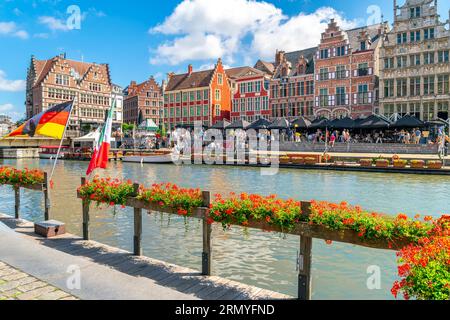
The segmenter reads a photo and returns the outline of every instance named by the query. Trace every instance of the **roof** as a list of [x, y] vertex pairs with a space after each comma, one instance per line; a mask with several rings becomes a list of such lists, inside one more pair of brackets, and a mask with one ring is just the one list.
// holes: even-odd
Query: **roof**
[[383, 28], [383, 24], [375, 24], [373, 25], [356, 28], [345, 31], [347, 33], [349, 44], [353, 51], [354, 52], [360, 51], [360, 39], [359, 39], [361, 32], [365, 31], [368, 35], [369, 40], [370, 38], [371, 43], [370, 47], [367, 48], [367, 50], [376, 48], [378, 43], [381, 38], [381, 36], [379, 32], [380, 28]]
[[247, 76], [255, 75], [264, 75], [266, 74], [262, 71], [252, 67], [246, 66], [245, 67], [241, 67], [233, 68], [225, 70], [226, 73], [228, 77], [232, 79], [239, 78]]
[[264, 72], [266, 72], [272, 74], [275, 72], [275, 64], [272, 62], [267, 62], [262, 60], [258, 60], [254, 67], [255, 68]]
[[[306, 74], [314, 74], [314, 56], [318, 49], [318, 47], [312, 47], [314, 48], [309, 48], [302, 50], [286, 53], [285, 52], [285, 57], [287, 61], [290, 65], [290, 70], [288, 74], [289, 77], [298, 76], [296, 67], [299, 60], [302, 56], [308, 61], [306, 68]], [[280, 78], [280, 68], [277, 67], [277, 69], [275, 73], [274, 78]]]
[[215, 69], [209, 70], [196, 72], [192, 72], [189, 76], [189, 73], [175, 75], [171, 75], [165, 91], [184, 90], [194, 88], [203, 87], [207, 87], [210, 85]]
[[36, 81], [34, 87], [38, 85], [43, 81], [50, 71], [55, 63], [60, 60], [68, 64], [70, 68], [74, 70], [80, 77], [80, 79], [84, 78], [89, 71], [93, 66], [97, 66], [101, 68], [108, 68], [107, 64], [99, 64], [82, 62], [66, 59], [59, 56], [54, 57], [54, 58], [46, 60], [37, 60], [33, 58], [33, 65], [35, 69], [36, 77]]

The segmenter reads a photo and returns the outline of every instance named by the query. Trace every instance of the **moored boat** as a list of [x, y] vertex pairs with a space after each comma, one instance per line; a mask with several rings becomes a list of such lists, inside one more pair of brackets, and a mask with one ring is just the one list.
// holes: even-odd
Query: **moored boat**
[[[57, 155], [59, 147], [57, 146], [41, 146], [39, 149], [39, 157], [42, 159], [55, 159]], [[66, 152], [67, 152], [68, 148], [67, 146], [63, 146], [58, 157], [59, 159], [63, 159]]]
[[122, 160], [123, 162], [142, 163], [161, 163], [159, 164], [168, 163], [173, 163], [172, 154], [171, 152], [135, 152], [131, 153], [127, 153], [123, 155]]

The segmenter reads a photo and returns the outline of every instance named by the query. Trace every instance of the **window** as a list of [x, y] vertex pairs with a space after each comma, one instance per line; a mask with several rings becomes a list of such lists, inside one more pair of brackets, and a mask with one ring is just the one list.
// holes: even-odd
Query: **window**
[[438, 51], [438, 62], [441, 63], [448, 63], [449, 61], [449, 50], [445, 50], [443, 51]]
[[421, 13], [421, 7], [412, 7], [414, 8], [410, 8], [410, 18], [416, 18], [420, 17]]
[[256, 83], [255, 81], [255, 92], [261, 92], [261, 81], [257, 81]]
[[195, 115], [194, 106], [190, 106], [189, 110], [191, 118], [192, 117], [196, 116]]
[[256, 97], [255, 100], [255, 111], [260, 111], [261, 107], [261, 99], [260, 97]]
[[438, 111], [437, 117], [441, 119], [448, 120], [449, 116], [449, 102], [447, 101], [443, 102], [438, 102], [437, 105], [437, 113]]
[[307, 81], [306, 84], [306, 95], [312, 95], [314, 92], [314, 81]]
[[397, 44], [399, 44], [406, 43], [407, 41], [407, 33], [405, 32], [406, 33], [401, 33], [397, 34]]
[[428, 52], [424, 54], [424, 64], [434, 64], [434, 52]]
[[215, 99], [216, 101], [220, 101], [221, 99], [221, 93], [220, 89], [216, 89], [215, 92]]
[[435, 119], [434, 112], [434, 103], [423, 103], [423, 120], [426, 121], [430, 121]]
[[421, 58], [420, 54], [413, 54], [415, 55], [410, 55], [410, 66], [419, 66], [421, 62]]
[[272, 85], [271, 88], [271, 97], [274, 98], [278, 98], [278, 85]]
[[253, 82], [248, 82], [247, 85], [247, 91], [248, 93], [252, 93], [254, 88], [253, 87]]
[[[69, 77], [70, 76], [66, 75], [57, 74], [56, 77], [56, 84], [61, 85], [68, 86], [69, 84]], [[92, 88], [91, 91], [93, 91]]]
[[177, 118], [181, 117], [181, 108], [176, 108], [176, 116]]
[[179, 103], [180, 103], [181, 97], [181, 93], [177, 93], [176, 96], [176, 102]]
[[424, 38], [425, 40], [434, 39], [434, 28], [427, 28], [429, 29], [424, 29]]
[[421, 78], [419, 77], [413, 77], [415, 78], [410, 78], [410, 96], [420, 96], [421, 80]]
[[204, 117], [209, 116], [209, 109], [208, 105], [204, 105], [203, 108], [203, 115], [206, 116]]
[[295, 83], [289, 83], [289, 96], [292, 97], [296, 95], [295, 92]]
[[358, 85], [358, 104], [367, 104], [369, 103], [369, 99], [368, 86], [367, 84], [362, 84]]
[[449, 76], [448, 74], [446, 75], [438, 75], [438, 88], [437, 93], [440, 94], [449, 94]]
[[297, 82], [296, 84], [297, 88], [297, 95], [300, 96], [304, 96], [305, 94], [304, 86], [305, 84], [302, 80], [301, 82]]
[[400, 68], [405, 68], [407, 65], [407, 56], [398, 56], [397, 59], [397, 67]]
[[366, 50], [366, 41], [362, 41], [361, 43], [360, 41], [360, 50], [362, 51]]
[[420, 31], [411, 31], [410, 34], [410, 42], [419, 42], [421, 39], [421, 35]]
[[183, 107], [182, 110], [183, 111], [182, 114], [183, 117], [188, 117], [189, 116], [188, 113], [188, 108], [187, 107]]
[[223, 85], [223, 75], [222, 74], [218, 74], [218, 85]]
[[193, 91], [192, 90], [189, 94], [189, 101], [191, 102], [195, 101], [195, 92]]
[[320, 59], [325, 59], [329, 58], [329, 49], [324, 49], [320, 50]]
[[393, 57], [391, 58], [385, 58], [384, 65], [385, 63], [385, 69], [390, 69], [394, 68], [394, 59]]
[[340, 65], [336, 67], [336, 78], [338, 79], [342, 79], [346, 78], [346, 76], [347, 72], [345, 67], [344, 65]]
[[220, 105], [216, 105], [215, 108], [215, 114], [217, 117], [221, 116], [221, 109]]
[[368, 75], [368, 63], [362, 63], [358, 64], [358, 76], [364, 76]]
[[397, 79], [397, 97], [405, 97], [407, 94], [407, 79]]
[[322, 81], [327, 80], [329, 79], [329, 75], [328, 68], [322, 68], [321, 70], [320, 68], [320, 72], [319, 79]]
[[424, 95], [430, 95], [434, 94], [434, 76], [428, 76], [424, 77]]
[[346, 105], [346, 96], [345, 87], [337, 87], [336, 90], [336, 105], [340, 106], [345, 105]]
[[188, 102], [188, 93], [187, 92], [183, 92], [182, 95], [182, 102]]
[[417, 118], [418, 119], [420, 119], [420, 103], [410, 103], [409, 108], [410, 108], [409, 111], [410, 115], [411, 115]]
[[197, 101], [202, 101], [202, 91], [197, 91], [196, 96], [197, 94]]
[[320, 89], [320, 105], [321, 107], [328, 106], [328, 89], [324, 88], [322, 89]]
[[341, 47], [337, 47], [336, 50], [336, 56], [344, 56], [346, 53], [346, 46], [339, 46]]
[[203, 97], [204, 101], [210, 100], [209, 99], [209, 90], [207, 89], [203, 91]]
[[389, 118], [390, 116], [394, 114], [394, 105], [392, 104], [388, 104], [384, 105], [384, 116]]
[[394, 80], [392, 79], [387, 79], [389, 80], [385, 80], [384, 85], [384, 97], [393, 97], [394, 95]]

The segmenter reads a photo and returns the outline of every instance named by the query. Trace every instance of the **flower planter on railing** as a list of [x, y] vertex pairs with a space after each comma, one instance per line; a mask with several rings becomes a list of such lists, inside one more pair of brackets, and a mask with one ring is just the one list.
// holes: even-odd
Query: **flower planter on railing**
[[[424, 221], [420, 221], [418, 216], [412, 219], [403, 214], [394, 217], [363, 211], [359, 206], [350, 206], [346, 203], [336, 204], [325, 202], [301, 202], [293, 200], [281, 200], [274, 195], [266, 197], [244, 194], [239, 195], [231, 194], [227, 199], [217, 194], [212, 202], [209, 192], [196, 189], [184, 189], [172, 184], [153, 185], [149, 190], [135, 184], [116, 180], [95, 178], [93, 182], [88, 183], [82, 178], [82, 185], [78, 190], [78, 197], [83, 200], [83, 238], [89, 240], [89, 205], [91, 201], [113, 205], [117, 204], [134, 208], [134, 254], [141, 255], [142, 219], [142, 210], [160, 212], [203, 220], [203, 239], [202, 274], [211, 275], [211, 223], [221, 223], [226, 230], [231, 226], [238, 226], [288, 234], [297, 235], [301, 237], [300, 256], [302, 263], [299, 267], [299, 298], [310, 299], [312, 238], [346, 243], [373, 248], [395, 250], [412, 247], [420, 251], [427, 237], [448, 237], [450, 233], [450, 217], [446, 216], [434, 221], [431, 217], [425, 217]], [[434, 292], [430, 294], [416, 291], [403, 282], [394, 285], [393, 292], [395, 296], [400, 290], [417, 297], [427, 296], [448, 299], [449, 295]], [[439, 260], [443, 267], [448, 269], [450, 257]]]
[[381, 168], [388, 168], [389, 166], [389, 161], [385, 159], [380, 159], [376, 160], [376, 167]]
[[47, 173], [39, 170], [32, 170], [26, 169], [20, 170], [10, 167], [0, 167], [0, 185], [9, 185], [13, 187], [15, 195], [15, 218], [20, 219], [20, 189], [27, 189], [35, 191], [40, 191], [44, 193], [44, 212], [45, 220], [49, 220], [50, 203], [48, 194], [49, 184], [47, 176]]
[[443, 162], [441, 161], [428, 161], [427, 164], [427, 168], [429, 169], [433, 169], [438, 170], [442, 169], [443, 165]]
[[423, 160], [411, 160], [410, 165], [411, 168], [416, 169], [423, 169], [425, 166], [425, 161]]
[[318, 162], [316, 158], [310, 157], [305, 157], [304, 160], [305, 161], [305, 165], [316, 165]]
[[290, 158], [286, 156], [283, 156], [279, 158], [279, 163], [282, 164], [290, 164]]
[[301, 165], [305, 164], [305, 161], [303, 157], [291, 157], [291, 162], [296, 165]]
[[370, 159], [361, 159], [359, 162], [361, 167], [372, 167], [373, 165], [373, 161]]
[[393, 163], [393, 167], [396, 168], [406, 168], [406, 166], [408, 162], [405, 160], [394, 160]]

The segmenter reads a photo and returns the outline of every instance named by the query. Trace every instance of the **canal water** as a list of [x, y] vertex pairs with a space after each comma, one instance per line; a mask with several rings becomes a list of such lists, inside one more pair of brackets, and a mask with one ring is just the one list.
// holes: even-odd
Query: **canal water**
[[[367, 209], [392, 214], [405, 213], [413, 217], [416, 213], [437, 216], [450, 211], [448, 193], [450, 182], [446, 176], [410, 175], [282, 169], [273, 177], [261, 175], [261, 170], [254, 168], [195, 166], [149, 165], [120, 163], [112, 163], [107, 171], [100, 171], [101, 175], [129, 179], [148, 185], [157, 182], [172, 182], [184, 187], [198, 187], [213, 193], [246, 192], [267, 195], [275, 193], [282, 197], [303, 200], [324, 200], [336, 202], [345, 201], [362, 206]], [[299, 237], [282, 235], [235, 227], [225, 233], [219, 225], [213, 227], [213, 274], [295, 296], [297, 291], [296, 259], [299, 246]], [[393, 282], [397, 279], [395, 252], [358, 247], [346, 244], [335, 243], [328, 245], [322, 240], [313, 240], [313, 299], [392, 299], [390, 291]], [[202, 240], [200, 220], [189, 220], [186, 224], [183, 218], [158, 214], [144, 215], [143, 228], [143, 253], [153, 258], [199, 270], [201, 263]], [[69, 232], [81, 235], [81, 201], [76, 198], [76, 190], [88, 164], [84, 162], [60, 161], [53, 178], [55, 187], [51, 192], [51, 218], [66, 222]], [[133, 214], [131, 209], [93, 209], [90, 229], [93, 240], [132, 251], [133, 225]], [[41, 193], [23, 191], [21, 216], [35, 222], [43, 219], [43, 202]], [[51, 171], [50, 160], [0, 160], [0, 165], [34, 168]], [[0, 212], [13, 215], [14, 210], [14, 199], [11, 187], [2, 186], [0, 190]], [[380, 289], [368, 288], [367, 283], [374, 265], [380, 269]]]

